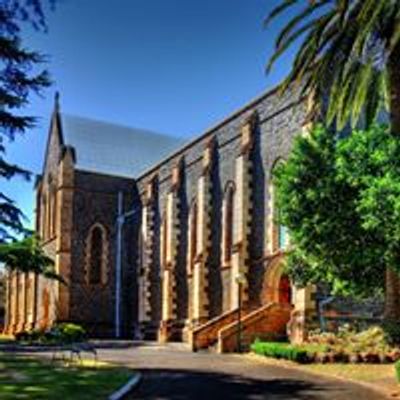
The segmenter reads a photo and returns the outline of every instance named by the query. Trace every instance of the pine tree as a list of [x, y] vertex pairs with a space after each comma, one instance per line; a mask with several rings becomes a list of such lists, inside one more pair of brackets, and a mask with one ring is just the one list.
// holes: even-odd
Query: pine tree
[[[47, 31], [41, 0], [28, 0], [24, 1], [10, 0], [4, 0], [0, 5], [0, 144], [0, 177], [6, 181], [18, 176], [28, 180], [32, 174], [23, 167], [10, 163], [6, 158], [6, 147], [9, 142], [24, 134], [34, 127], [36, 122], [36, 117], [24, 114], [24, 109], [29, 103], [33, 94], [41, 94], [43, 89], [50, 85], [49, 73], [42, 67], [46, 60], [45, 56], [36, 51], [29, 50], [24, 47], [21, 38], [21, 25], [25, 23], [31, 24], [35, 30]], [[24, 215], [12, 199], [0, 191], [0, 243], [13, 238], [16, 234], [25, 232], [24, 225]]]

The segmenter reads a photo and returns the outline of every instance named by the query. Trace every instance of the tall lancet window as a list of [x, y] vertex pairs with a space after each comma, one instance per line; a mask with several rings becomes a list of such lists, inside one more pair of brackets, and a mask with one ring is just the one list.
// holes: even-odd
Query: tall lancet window
[[160, 254], [161, 268], [165, 268], [167, 264], [167, 256], [168, 234], [167, 217], [167, 213], [165, 212], [164, 211], [160, 226]]
[[87, 247], [86, 274], [86, 279], [87, 283], [96, 285], [97, 284], [105, 284], [107, 280], [107, 269], [108, 249], [106, 231], [103, 225], [99, 224], [94, 224], [90, 230], [88, 235], [86, 249]]
[[188, 259], [187, 264], [188, 270], [188, 274], [191, 274], [193, 271], [196, 259], [197, 252], [198, 228], [198, 211], [197, 202], [194, 200], [191, 205], [190, 209], [189, 218], [189, 232], [188, 239], [189, 237], [188, 248]]
[[51, 236], [54, 237], [56, 233], [57, 215], [57, 191], [55, 186], [54, 184], [51, 188], [50, 197], [51, 195], [51, 226], [50, 228], [51, 232]]
[[274, 164], [273, 169], [272, 167], [269, 188], [270, 186], [269, 193], [271, 208], [270, 207], [271, 217], [271, 230], [270, 239], [272, 246], [272, 251], [282, 250], [285, 249], [288, 243], [288, 237], [287, 228], [282, 223], [282, 219], [277, 200], [277, 188], [274, 183], [273, 174], [276, 167], [284, 161], [278, 159]]
[[40, 212], [41, 216], [40, 231], [40, 235], [42, 240], [46, 240], [46, 230], [47, 204], [47, 198], [45, 193], [43, 193], [41, 201], [41, 208]]
[[234, 236], [234, 209], [235, 187], [233, 182], [229, 182], [225, 189], [223, 204], [223, 241], [222, 250], [223, 266], [230, 266], [232, 255]]

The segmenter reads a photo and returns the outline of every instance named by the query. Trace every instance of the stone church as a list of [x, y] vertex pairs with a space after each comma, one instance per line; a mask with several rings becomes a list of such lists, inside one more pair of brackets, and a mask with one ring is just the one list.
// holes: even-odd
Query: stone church
[[222, 352], [236, 349], [239, 324], [242, 342], [247, 344], [256, 337], [277, 337], [289, 334], [294, 341], [301, 341], [307, 333], [307, 323], [315, 314], [314, 288], [297, 289], [283, 271], [285, 251], [289, 241], [284, 227], [279, 222], [279, 213], [275, 205], [272, 175], [275, 166], [287, 157], [294, 137], [306, 129], [306, 100], [300, 101], [290, 92], [282, 96], [274, 88], [241, 108], [190, 142], [155, 133], [67, 115], [61, 112], [57, 95], [50, 124], [42, 174], [36, 181], [36, 229], [45, 250], [55, 261], [55, 268], [68, 284], [51, 281], [32, 274], [12, 273], [8, 275], [5, 330], [9, 333], [33, 329], [45, 329], [57, 322], [69, 321], [83, 325], [92, 337], [116, 337], [188, 342], [194, 350], [215, 346]]

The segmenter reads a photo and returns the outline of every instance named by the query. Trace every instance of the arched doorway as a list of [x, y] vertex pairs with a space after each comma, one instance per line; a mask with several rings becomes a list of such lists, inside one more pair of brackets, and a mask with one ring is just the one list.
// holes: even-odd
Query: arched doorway
[[283, 256], [279, 256], [272, 260], [268, 266], [266, 272], [264, 276], [262, 300], [263, 304], [272, 303], [270, 302], [277, 303], [287, 305], [292, 305], [292, 285], [289, 276], [283, 272], [284, 265], [283, 260]]

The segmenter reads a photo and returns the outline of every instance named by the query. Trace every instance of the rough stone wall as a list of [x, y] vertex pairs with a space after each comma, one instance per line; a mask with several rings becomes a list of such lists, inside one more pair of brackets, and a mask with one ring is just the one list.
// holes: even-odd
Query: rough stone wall
[[[199, 196], [199, 181], [204, 171], [204, 155], [212, 137], [215, 143], [212, 166], [207, 176], [211, 200], [207, 218], [211, 221], [210, 240], [207, 250], [207, 263], [200, 259], [207, 283], [204, 293], [208, 319], [231, 310], [232, 306], [234, 272], [231, 267], [221, 267], [222, 209], [224, 189], [229, 182], [238, 183], [238, 159], [242, 153], [242, 128], [250, 116], [257, 114], [257, 120], [252, 136], [252, 149], [246, 160], [246, 172], [252, 175], [245, 182], [248, 187], [250, 217], [246, 232], [246, 267], [247, 271], [246, 298], [250, 306], [256, 307], [262, 303], [263, 278], [268, 267], [269, 246], [268, 240], [271, 206], [268, 187], [272, 168], [277, 159], [286, 157], [290, 150], [294, 136], [301, 131], [305, 115], [305, 104], [294, 106], [295, 96], [289, 92], [281, 98], [276, 92], [270, 92], [251, 103], [166, 160], [138, 179], [136, 185], [133, 180], [79, 171], [75, 171], [73, 188], [72, 231], [67, 233], [60, 229], [63, 237], [70, 236], [70, 284], [68, 292], [63, 291], [69, 302], [63, 317], [85, 325], [93, 335], [110, 336], [114, 332], [115, 245], [118, 190], [124, 192], [124, 211], [128, 210], [137, 205], [143, 206], [146, 202], [146, 189], [151, 181], [155, 180], [155, 194], [151, 204], [151, 241], [149, 246], [138, 246], [140, 220], [143, 216], [141, 211], [125, 224], [123, 239], [123, 311], [123, 332], [132, 336], [137, 310], [136, 263], [140, 263], [140, 273], [146, 269], [145, 278], [150, 281], [144, 285], [149, 301], [146, 322], [153, 330], [160, 325], [162, 314], [162, 279], [160, 239], [160, 224], [167, 202], [167, 197], [173, 190], [173, 169], [180, 164], [180, 185], [175, 192], [177, 211], [173, 229], [178, 234], [174, 238], [174, 293], [175, 321], [181, 328], [193, 313], [193, 278], [187, 275], [188, 225], [188, 213], [191, 202]], [[107, 278], [105, 284], [89, 285], [85, 277], [85, 269], [88, 232], [95, 223], [101, 224], [107, 232]], [[55, 120], [49, 142], [45, 172], [39, 190], [45, 192], [51, 170], [53, 183], [57, 178], [62, 146], [56, 131], [57, 125]], [[58, 318], [55, 314], [58, 288], [39, 278], [38, 285], [38, 319]], [[53, 234], [45, 243], [46, 253], [57, 258], [57, 238]], [[38, 222], [42, 218], [40, 206], [38, 212]], [[234, 224], [239, 223], [235, 212]], [[46, 309], [44, 303], [50, 303]]]
[[[8, 323], [5, 329], [10, 333], [18, 331], [27, 330], [37, 327], [47, 327], [55, 320], [57, 312], [56, 301], [60, 292], [54, 283], [43, 279], [39, 279], [31, 274], [18, 274], [17, 285], [14, 281], [17, 277], [13, 276], [9, 297], [10, 301]], [[60, 184], [59, 179], [59, 167], [62, 154], [62, 141], [59, 131], [60, 126], [56, 107], [52, 115], [42, 176], [38, 180], [36, 187], [36, 197], [37, 201], [36, 208], [36, 232], [42, 241], [44, 250], [56, 263], [56, 269], [58, 268], [56, 243], [57, 239], [56, 220], [57, 212], [56, 208], [57, 198], [57, 192]], [[43, 309], [44, 304], [43, 297], [38, 291], [37, 287], [46, 288], [48, 295], [45, 300], [49, 307], [49, 313]]]
[[[158, 195], [156, 207], [160, 216], [165, 208], [167, 194], [170, 192], [172, 184], [172, 171], [177, 162], [181, 159], [183, 171], [182, 176], [183, 182], [180, 194], [180, 205], [188, 210], [192, 201], [198, 194], [198, 182], [202, 172], [202, 158], [208, 142], [213, 137], [215, 141], [214, 165], [211, 174], [212, 196], [212, 226], [211, 255], [207, 273], [208, 296], [209, 306], [208, 313], [210, 318], [227, 311], [231, 308], [232, 282], [232, 268], [221, 268], [222, 207], [223, 191], [228, 182], [236, 180], [236, 161], [241, 153], [241, 129], [250, 116], [257, 114], [257, 121], [253, 135], [253, 145], [249, 161], [251, 177], [251, 217], [248, 229], [248, 288], [247, 292], [249, 303], [256, 307], [262, 303], [262, 285], [264, 273], [268, 267], [268, 225], [270, 209], [268, 188], [272, 167], [277, 159], [287, 157], [291, 147], [294, 136], [301, 131], [305, 115], [305, 104], [293, 105], [294, 98], [291, 92], [280, 98], [276, 92], [272, 92], [255, 101], [229, 118], [189, 145], [182, 151], [174, 155], [138, 179], [138, 190], [143, 200], [146, 185], [156, 174], [158, 181]], [[175, 291], [186, 294], [177, 300], [181, 309], [190, 307], [193, 287], [191, 276], [179, 280], [179, 286]], [[187, 261], [188, 228], [184, 221], [176, 221], [180, 226], [180, 237], [182, 260]], [[154, 259], [152, 267], [156, 272], [160, 269], [159, 260]], [[192, 315], [192, 310], [188, 310], [188, 315]], [[181, 318], [186, 315], [182, 311]]]
[[[136, 206], [135, 199], [134, 184], [133, 180], [85, 172], [76, 171], [75, 175], [73, 225], [72, 237], [71, 282], [70, 290], [71, 302], [71, 310], [70, 319], [85, 326], [93, 336], [112, 336], [114, 332], [115, 305], [116, 224], [118, 209], [118, 191], [124, 192], [123, 210], [126, 212]], [[136, 292], [135, 247], [137, 232], [134, 227], [140, 212], [134, 217], [127, 220], [123, 228], [122, 253], [122, 286], [121, 290], [122, 302], [122, 334], [132, 336], [134, 323], [136, 319]], [[106, 280], [96, 284], [89, 283], [86, 276], [88, 258], [88, 235], [91, 228], [95, 224], [100, 224], [105, 228], [106, 236], [105, 244], [107, 257], [106, 262]]]

